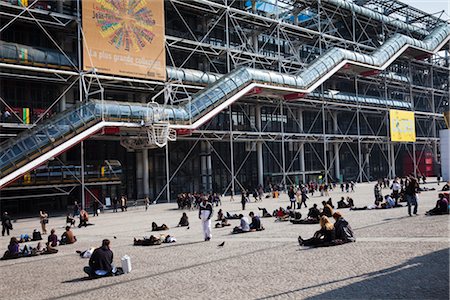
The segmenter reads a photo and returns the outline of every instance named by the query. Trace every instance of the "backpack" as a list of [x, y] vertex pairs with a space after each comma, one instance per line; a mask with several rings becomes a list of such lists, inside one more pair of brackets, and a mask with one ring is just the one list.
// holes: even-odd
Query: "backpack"
[[32, 239], [33, 241], [42, 240], [42, 237], [40, 232], [38, 231], [33, 231], [33, 237]]

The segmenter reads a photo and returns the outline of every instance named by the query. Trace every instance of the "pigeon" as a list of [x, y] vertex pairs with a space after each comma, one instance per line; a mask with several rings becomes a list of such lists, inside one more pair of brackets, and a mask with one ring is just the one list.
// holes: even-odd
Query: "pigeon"
[[112, 237], [115, 239], [117, 239], [117, 237], [115, 236]]
[[219, 247], [223, 247], [225, 243], [225, 241], [223, 242], [222, 243], [217, 246]]
[[191, 228], [188, 226], [187, 229], [188, 230]]

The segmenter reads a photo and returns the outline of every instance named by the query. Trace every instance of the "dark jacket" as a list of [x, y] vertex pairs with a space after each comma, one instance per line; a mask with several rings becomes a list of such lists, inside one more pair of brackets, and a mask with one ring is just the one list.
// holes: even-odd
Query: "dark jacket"
[[313, 207], [309, 209], [308, 216], [309, 218], [318, 219], [319, 219], [320, 215], [320, 211], [317, 208]]
[[95, 249], [89, 261], [89, 265], [92, 269], [94, 272], [98, 270], [104, 270], [108, 272], [109, 274], [112, 271], [113, 253], [108, 247], [104, 246], [101, 247], [96, 249]]
[[335, 230], [335, 238], [339, 240], [341, 240], [345, 242], [354, 242], [355, 240], [354, 234], [352, 228], [344, 218], [340, 218], [335, 222], [334, 226]]
[[253, 218], [252, 216], [252, 220], [250, 225], [250, 229], [261, 229], [261, 222], [259, 217], [258, 216], [254, 216]]
[[335, 230], [330, 230], [322, 229], [315, 233], [320, 237], [323, 237], [323, 241], [324, 243], [329, 242], [331, 243], [335, 238]]

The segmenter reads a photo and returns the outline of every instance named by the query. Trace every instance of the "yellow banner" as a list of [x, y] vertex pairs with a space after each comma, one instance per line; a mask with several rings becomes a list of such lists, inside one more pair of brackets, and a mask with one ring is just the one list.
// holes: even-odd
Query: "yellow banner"
[[416, 142], [415, 124], [414, 112], [405, 111], [397, 110], [390, 110], [390, 127], [391, 141], [398, 142]]
[[84, 70], [96, 68], [97, 72], [117, 75], [159, 80], [164, 81], [166, 77], [165, 67], [164, 0], [82, 0], [82, 19], [84, 39], [83, 66]]

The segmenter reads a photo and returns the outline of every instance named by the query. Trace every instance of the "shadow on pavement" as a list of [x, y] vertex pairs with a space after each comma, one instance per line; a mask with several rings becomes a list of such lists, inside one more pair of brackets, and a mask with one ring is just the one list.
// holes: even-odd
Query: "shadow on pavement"
[[[400, 265], [374, 272], [353, 276], [324, 283], [271, 295], [260, 299], [266, 299], [279, 296], [294, 296], [290, 294], [316, 288], [323, 287], [329, 284], [337, 283], [355, 279], [359, 281], [306, 299], [405, 299], [449, 299], [449, 247], [423, 256], [413, 258]], [[388, 255], [396, 255], [392, 253]]]

